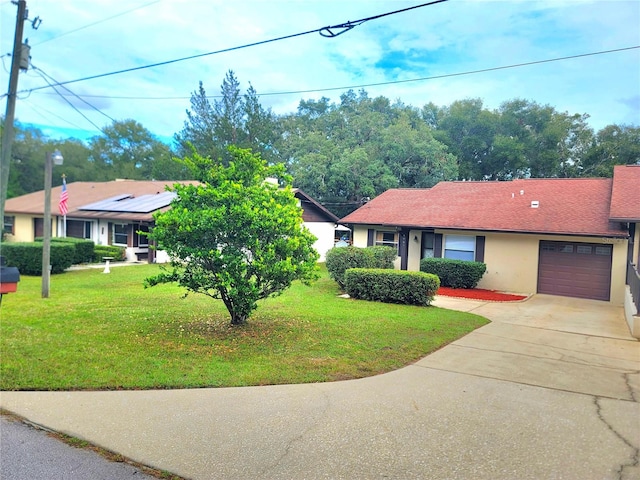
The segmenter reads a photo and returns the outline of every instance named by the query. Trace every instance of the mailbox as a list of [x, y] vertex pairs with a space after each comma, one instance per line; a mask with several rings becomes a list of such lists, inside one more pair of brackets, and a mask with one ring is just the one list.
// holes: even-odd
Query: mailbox
[[7, 293], [17, 292], [17, 284], [20, 280], [20, 275], [17, 267], [7, 267], [5, 258], [2, 256], [0, 256], [0, 295]]

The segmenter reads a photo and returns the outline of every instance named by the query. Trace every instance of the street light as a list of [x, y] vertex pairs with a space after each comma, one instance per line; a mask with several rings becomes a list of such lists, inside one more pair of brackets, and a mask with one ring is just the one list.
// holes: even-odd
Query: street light
[[52, 176], [53, 164], [58, 165], [63, 165], [63, 157], [57, 148], [53, 153], [46, 152], [44, 185], [45, 189], [44, 210], [43, 241], [42, 268], [42, 298], [49, 298], [50, 273], [50, 254], [51, 232], [51, 196]]

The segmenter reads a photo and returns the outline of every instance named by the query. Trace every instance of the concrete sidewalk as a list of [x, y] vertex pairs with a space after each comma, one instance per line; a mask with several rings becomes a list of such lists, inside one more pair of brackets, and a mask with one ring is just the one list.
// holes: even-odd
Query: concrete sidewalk
[[494, 321], [411, 366], [390, 373], [358, 380], [331, 383], [239, 388], [159, 391], [91, 392], [1, 392], [0, 406], [31, 421], [86, 440], [144, 464], [196, 479], [367, 479], [381, 478], [514, 479], [564, 478], [571, 479], [639, 479], [640, 411], [640, 344], [629, 335], [620, 309], [604, 303], [537, 295], [524, 302], [496, 304], [438, 297], [437, 306], [472, 311]]

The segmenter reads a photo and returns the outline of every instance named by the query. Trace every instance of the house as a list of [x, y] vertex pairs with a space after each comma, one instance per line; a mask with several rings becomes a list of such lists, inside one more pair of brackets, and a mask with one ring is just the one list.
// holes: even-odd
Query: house
[[542, 293], [602, 300], [622, 305], [625, 301], [627, 267], [637, 271], [638, 259], [640, 204], [640, 165], [616, 166], [613, 178], [548, 179], [528, 179], [500, 182], [442, 182], [429, 189], [393, 189], [385, 192], [341, 220], [340, 223], [352, 226], [354, 245], [362, 247], [370, 245], [388, 245], [398, 249], [397, 269], [419, 270], [420, 260], [426, 257], [441, 257], [485, 262], [487, 270], [478, 287], [509, 292]]
[[[64, 236], [90, 239], [99, 245], [113, 245], [125, 247], [128, 261], [145, 259], [151, 262], [162, 263], [168, 261], [166, 254], [149, 248], [147, 237], [141, 234], [153, 227], [153, 213], [167, 209], [176, 194], [166, 191], [166, 186], [176, 183], [171, 181], [150, 181], [117, 180], [108, 182], [74, 182], [67, 185], [68, 198], [66, 219], [59, 214], [58, 203], [62, 187], [52, 188], [52, 237]], [[44, 191], [40, 191], [7, 200], [5, 206], [4, 230], [8, 241], [30, 242], [43, 235], [44, 219]], [[303, 211], [303, 223], [318, 239], [314, 245], [323, 261], [325, 252], [333, 247], [336, 225], [338, 218], [301, 190], [293, 189]]]

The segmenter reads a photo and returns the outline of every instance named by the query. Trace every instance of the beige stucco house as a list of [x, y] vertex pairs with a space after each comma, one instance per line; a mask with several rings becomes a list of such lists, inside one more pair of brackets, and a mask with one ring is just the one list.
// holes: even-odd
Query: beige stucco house
[[[115, 245], [125, 247], [127, 259], [131, 261], [144, 259], [153, 262], [162, 263], [169, 260], [164, 252], [150, 249], [147, 238], [139, 233], [153, 228], [153, 215], [156, 211], [168, 209], [175, 194], [166, 191], [166, 186], [176, 183], [171, 181], [147, 181], [118, 180], [107, 182], [75, 182], [67, 184], [68, 200], [68, 212], [65, 219], [59, 212], [58, 203], [62, 186], [52, 189], [51, 201], [52, 223], [52, 237], [64, 236], [90, 239], [99, 245]], [[44, 190], [7, 200], [5, 207], [4, 229], [8, 241], [30, 242], [43, 235]], [[303, 223], [318, 239], [314, 245], [323, 260], [326, 252], [334, 246], [337, 217], [300, 189], [293, 190], [303, 211]]]
[[478, 287], [509, 292], [554, 294], [607, 301], [621, 305], [631, 296], [627, 285], [630, 269], [637, 275], [640, 213], [640, 166], [616, 166], [613, 178], [547, 179], [528, 179], [500, 182], [442, 182], [430, 189], [391, 189], [339, 221], [352, 227], [354, 245], [364, 247], [370, 245], [389, 245], [398, 249], [397, 269], [419, 270], [420, 260], [428, 256], [483, 261], [488, 268]]

